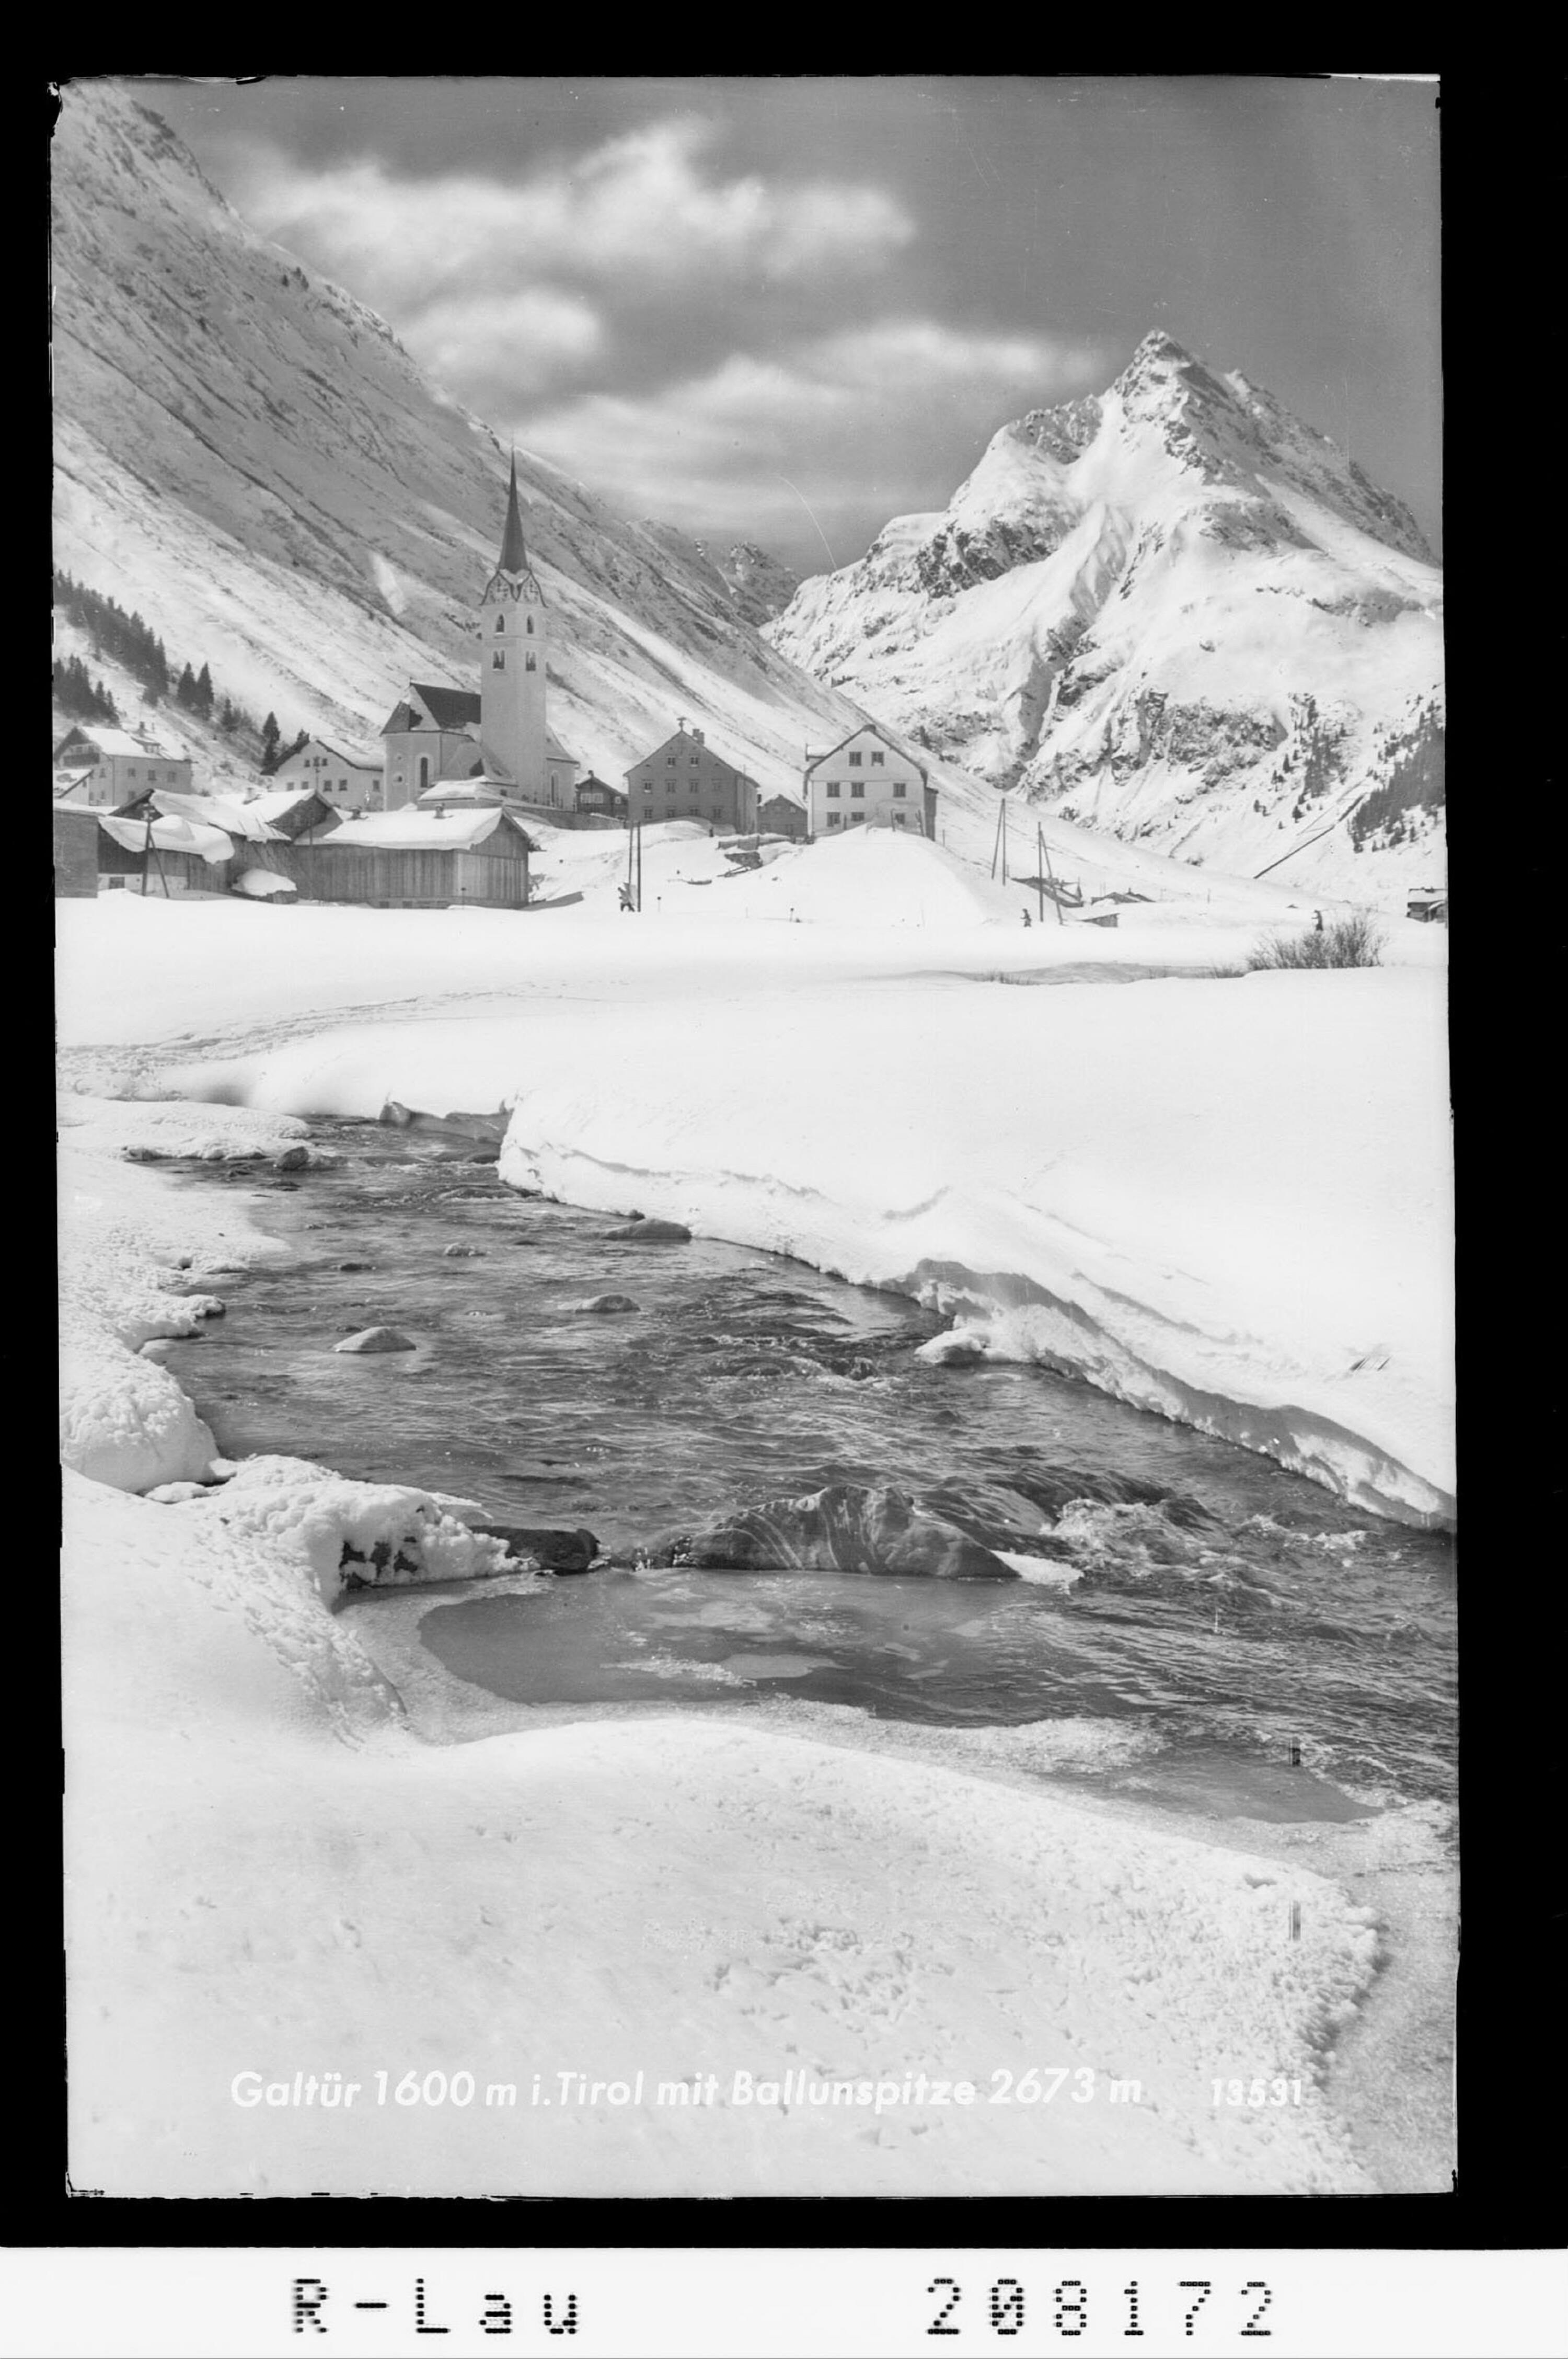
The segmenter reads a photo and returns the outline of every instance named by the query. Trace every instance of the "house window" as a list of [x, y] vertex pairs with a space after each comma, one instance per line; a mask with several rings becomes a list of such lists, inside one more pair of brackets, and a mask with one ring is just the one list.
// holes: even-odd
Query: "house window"
[[842, 822], [841, 814], [834, 813], [827, 816], [827, 824], [829, 828], [836, 828], [841, 826]]
[[850, 766], [859, 766], [862, 765], [863, 759], [862, 754], [858, 751], [851, 751], [848, 756]]
[[493, 652], [492, 658], [492, 669], [499, 671], [504, 669], [504, 650], [498, 649]]
[[892, 794], [895, 799], [903, 799], [907, 798], [907, 788], [905, 783], [902, 781], [895, 781], [892, 786]]
[[825, 790], [828, 799], [840, 799], [841, 789], [839, 783], [834, 782], [827, 784]]
[[895, 826], [902, 828], [905, 825], [905, 814], [901, 813], [892, 815], [892, 823]]
[[673, 755], [665, 756], [665, 766], [672, 768], [676, 766], [676, 757]]
[[126, 774], [128, 777], [134, 777], [137, 775], [135, 766], [128, 766]]
[[697, 766], [699, 758], [696, 753], [692, 753], [688, 757], [688, 763], [690, 766]]
[[850, 815], [850, 824], [860, 824], [864, 822], [865, 813], [857, 812]]
[[865, 792], [864, 781], [856, 781], [851, 783], [850, 790], [852, 799], [863, 799]]
[[885, 758], [882, 751], [872, 751], [871, 758], [872, 766], [881, 766], [884, 765]]
[[418, 788], [420, 792], [426, 791], [429, 784], [429, 775], [430, 766], [428, 756], [421, 756], [418, 760]]

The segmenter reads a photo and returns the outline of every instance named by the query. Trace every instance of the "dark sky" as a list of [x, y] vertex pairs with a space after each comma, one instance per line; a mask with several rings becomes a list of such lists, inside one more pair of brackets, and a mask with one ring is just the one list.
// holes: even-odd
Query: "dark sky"
[[892, 76], [883, 79], [270, 79], [257, 85], [149, 81], [145, 91], [247, 219], [381, 311], [438, 382], [502, 434], [546, 454], [631, 513], [657, 515], [719, 542], [755, 538], [807, 571], [857, 558], [890, 515], [944, 505], [998, 426], [1026, 409], [1103, 386], [1149, 329], [1160, 326], [1217, 369], [1239, 368], [1327, 434], [1439, 533], [1437, 90], [1431, 81]]

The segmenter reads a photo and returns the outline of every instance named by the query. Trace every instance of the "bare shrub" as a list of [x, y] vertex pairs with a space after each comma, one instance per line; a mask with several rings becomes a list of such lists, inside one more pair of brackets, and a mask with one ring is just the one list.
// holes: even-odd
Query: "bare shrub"
[[1294, 934], [1276, 933], [1261, 938], [1248, 956], [1248, 970], [1368, 967], [1380, 965], [1385, 937], [1382, 929], [1368, 912], [1357, 912], [1325, 928]]

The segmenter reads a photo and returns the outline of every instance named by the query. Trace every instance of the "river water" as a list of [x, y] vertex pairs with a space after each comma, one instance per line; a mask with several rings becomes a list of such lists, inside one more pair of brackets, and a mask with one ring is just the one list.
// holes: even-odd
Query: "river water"
[[[1348, 1817], [1398, 1799], [1453, 1797], [1455, 1740], [1455, 1582], [1448, 1538], [1375, 1520], [1265, 1459], [1113, 1401], [1086, 1385], [1028, 1367], [935, 1368], [914, 1352], [944, 1322], [909, 1301], [739, 1246], [611, 1242], [618, 1219], [515, 1195], [478, 1145], [438, 1130], [320, 1122], [311, 1135], [340, 1160], [283, 1181], [247, 1166], [180, 1166], [191, 1185], [266, 1187], [263, 1224], [294, 1246], [292, 1258], [221, 1280], [228, 1315], [165, 1355], [230, 1456], [270, 1450], [479, 1500], [493, 1523], [589, 1528], [614, 1565], [526, 1592], [448, 1590], [421, 1599], [416, 1637], [435, 1671], [489, 1699], [490, 1724], [531, 1725], [545, 1710], [816, 1708], [952, 1729], [1123, 1726], [1143, 1748], [1133, 1783], [1174, 1806], [1286, 1819]], [[761, 1502], [838, 1484], [895, 1484], [989, 1544], [1031, 1557], [1031, 1578], [997, 1582], [827, 1573], [654, 1571], [637, 1560], [663, 1536]], [[384, 1321], [414, 1337], [416, 1352], [356, 1357], [331, 1349], [346, 1332]], [[372, 1596], [348, 1609], [373, 1655], [378, 1618], [410, 1603]], [[586, 1316], [576, 1305], [607, 1292], [633, 1299], [630, 1312]]]

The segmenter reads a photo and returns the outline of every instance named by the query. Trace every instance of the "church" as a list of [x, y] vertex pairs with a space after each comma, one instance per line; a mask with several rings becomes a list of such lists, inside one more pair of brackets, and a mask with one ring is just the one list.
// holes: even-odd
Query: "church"
[[546, 712], [549, 615], [543, 590], [527, 555], [520, 512], [514, 455], [499, 560], [480, 601], [481, 671], [478, 692], [413, 681], [381, 732], [384, 745], [383, 809], [501, 803], [564, 818], [574, 810], [578, 763], [550, 729]]

